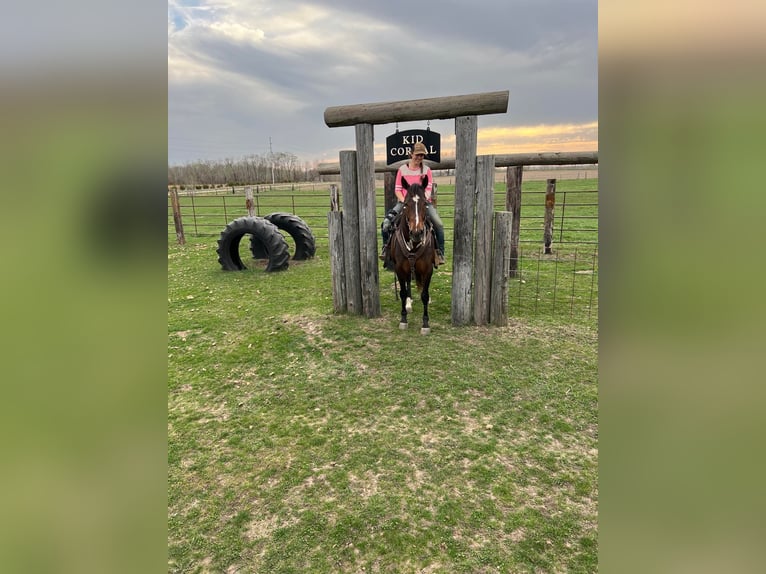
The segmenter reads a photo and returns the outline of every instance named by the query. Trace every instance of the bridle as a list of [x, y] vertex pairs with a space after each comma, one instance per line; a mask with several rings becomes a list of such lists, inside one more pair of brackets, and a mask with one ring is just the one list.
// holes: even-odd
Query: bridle
[[[426, 200], [420, 195], [411, 195], [405, 203], [404, 209], [406, 210], [404, 218], [407, 224], [407, 237], [403, 237], [405, 246], [408, 252], [412, 252], [416, 250], [424, 244], [425, 232], [425, 207], [421, 210], [419, 202]], [[411, 221], [410, 212], [411, 208], [414, 212], [414, 222]]]

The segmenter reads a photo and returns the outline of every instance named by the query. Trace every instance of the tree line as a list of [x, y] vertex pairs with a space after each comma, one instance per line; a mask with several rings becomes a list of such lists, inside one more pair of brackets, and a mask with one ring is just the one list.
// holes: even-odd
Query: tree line
[[296, 155], [285, 152], [275, 152], [262, 155], [249, 155], [239, 159], [227, 158], [223, 160], [199, 160], [181, 165], [168, 165], [168, 185], [223, 185], [227, 186], [274, 183], [317, 181], [320, 177], [315, 167], [308, 162], [299, 162]]

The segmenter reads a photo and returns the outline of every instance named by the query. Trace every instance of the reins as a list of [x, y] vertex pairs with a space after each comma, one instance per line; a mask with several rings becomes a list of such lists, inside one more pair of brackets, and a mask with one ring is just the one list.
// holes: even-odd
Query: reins
[[411, 278], [415, 279], [415, 261], [420, 258], [428, 247], [432, 244], [433, 238], [433, 232], [431, 226], [427, 226], [423, 239], [414, 251], [412, 243], [407, 241], [404, 236], [403, 225], [406, 225], [406, 222], [401, 222], [397, 227], [394, 235], [394, 239], [397, 243], [400, 249], [405, 253], [410, 264]]

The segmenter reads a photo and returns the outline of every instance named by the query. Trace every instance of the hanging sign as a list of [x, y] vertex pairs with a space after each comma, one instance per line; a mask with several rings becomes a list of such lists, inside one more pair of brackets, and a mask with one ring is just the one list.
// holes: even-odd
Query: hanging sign
[[414, 145], [419, 142], [424, 144], [428, 152], [425, 159], [431, 162], [440, 163], [440, 134], [429, 129], [423, 130], [412, 129], [414, 130], [399, 131], [386, 137], [386, 157], [387, 165], [404, 161], [409, 159]]

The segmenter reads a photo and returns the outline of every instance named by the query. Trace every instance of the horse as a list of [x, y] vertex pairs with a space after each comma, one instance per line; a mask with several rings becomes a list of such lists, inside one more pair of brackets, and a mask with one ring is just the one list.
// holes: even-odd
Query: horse
[[411, 279], [415, 278], [417, 287], [420, 292], [423, 306], [423, 320], [421, 334], [430, 334], [428, 310], [430, 284], [436, 259], [435, 239], [431, 225], [426, 222], [426, 201], [424, 189], [428, 182], [427, 176], [423, 176], [421, 183], [409, 184], [403, 177], [402, 186], [407, 192], [399, 219], [390, 244], [390, 256], [394, 264], [394, 270], [400, 285], [401, 313], [399, 328], [403, 330], [408, 327], [407, 314], [412, 312]]

